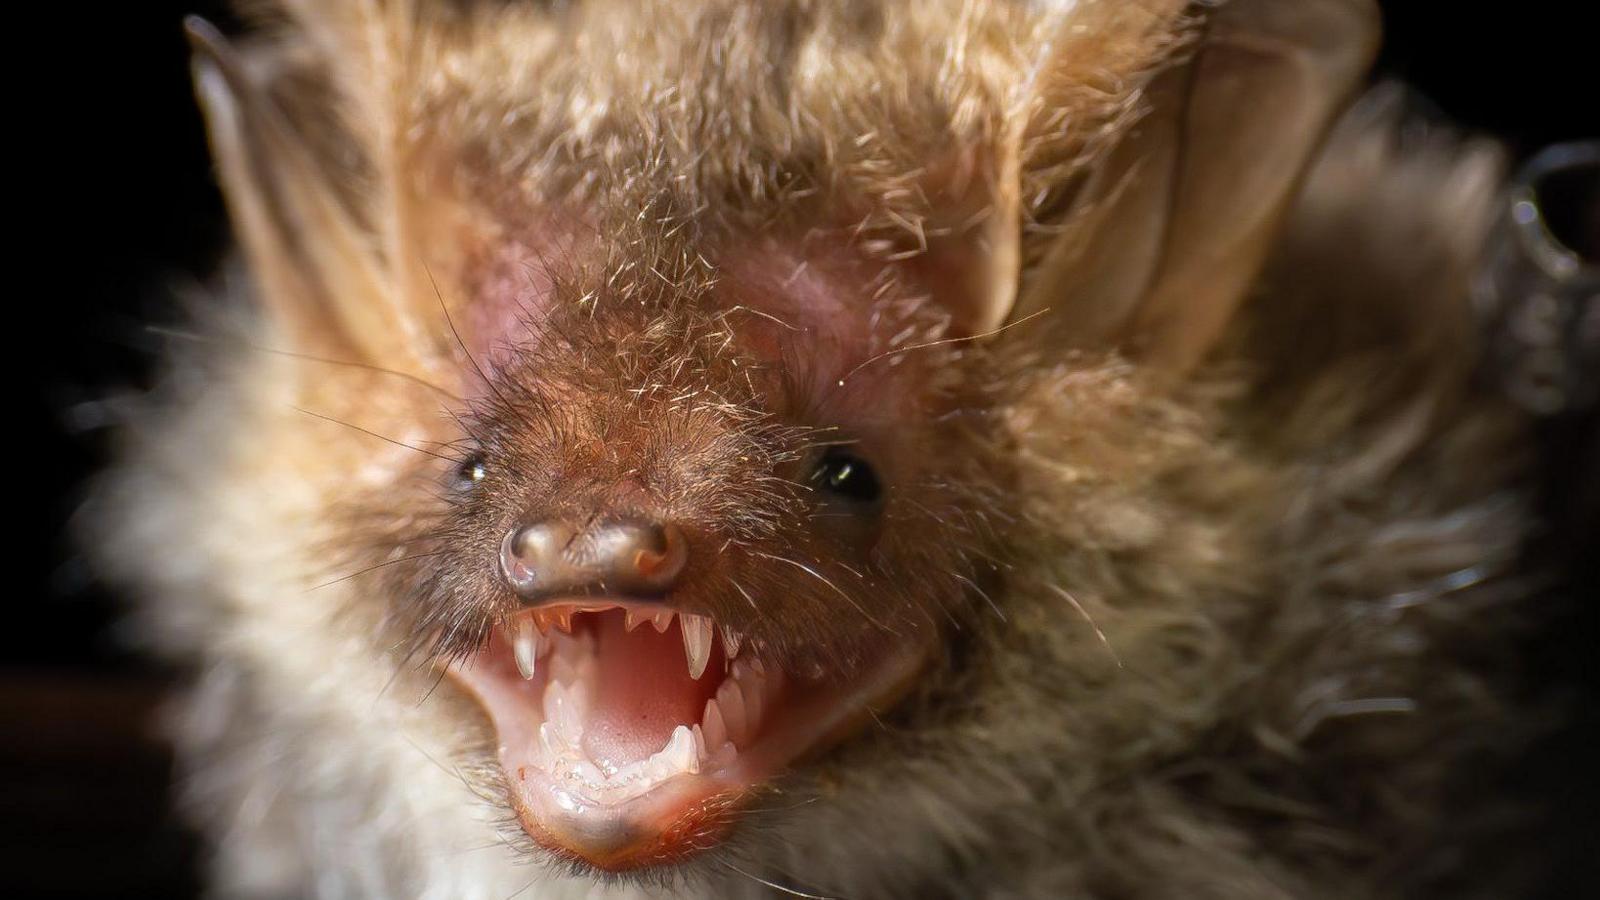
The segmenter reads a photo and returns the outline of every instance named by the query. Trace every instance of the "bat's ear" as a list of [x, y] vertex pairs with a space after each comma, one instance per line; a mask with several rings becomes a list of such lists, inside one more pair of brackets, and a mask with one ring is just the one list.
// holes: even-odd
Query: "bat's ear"
[[381, 188], [362, 192], [361, 185], [383, 181], [366, 171], [339, 171], [326, 147], [334, 134], [344, 138], [344, 124], [335, 113], [317, 125], [287, 114], [277, 91], [286, 61], [277, 47], [235, 49], [207, 22], [192, 18], [185, 24], [195, 51], [193, 64], [197, 93], [205, 113], [214, 154], [232, 219], [268, 313], [293, 350], [378, 362], [393, 367], [410, 367], [429, 357], [420, 322], [425, 311], [394, 262], [397, 249], [391, 237], [401, 212]]
[[[1047, 308], [1052, 337], [1066, 347], [1113, 347], [1157, 367], [1182, 371], [1211, 347], [1254, 280], [1289, 201], [1329, 127], [1363, 77], [1375, 51], [1379, 26], [1372, 0], [1230, 0], [1218, 5], [1084, 3], [1067, 16], [1048, 47], [1004, 154], [1000, 199], [1003, 220], [1020, 224], [1000, 258], [1017, 260], [1015, 304], [1002, 301], [989, 312], [991, 322], [1011, 321]], [[1085, 116], [1083, 61], [1101, 59], [1121, 41], [1129, 70], [1168, 46], [1166, 61], [1140, 74], [1128, 70], [1112, 80], [1135, 86], [1120, 107], [1142, 111], [1136, 118], [1119, 122], [1116, 104], [1101, 113], [1103, 147], [1080, 133]], [[1101, 15], [1106, 23], [1082, 22], [1079, 15]]]

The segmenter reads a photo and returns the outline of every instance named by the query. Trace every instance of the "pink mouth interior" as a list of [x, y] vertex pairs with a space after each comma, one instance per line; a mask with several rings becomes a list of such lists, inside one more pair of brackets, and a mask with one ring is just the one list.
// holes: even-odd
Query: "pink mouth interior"
[[678, 613], [662, 605], [603, 600], [577, 600], [522, 612], [493, 634], [485, 649], [448, 670], [481, 704], [497, 730], [500, 762], [523, 829], [548, 849], [612, 871], [672, 862], [715, 844], [735, 818], [740, 798], [804, 754], [817, 751], [867, 716], [869, 704], [886, 702], [906, 686], [928, 656], [922, 647], [887, 653], [877, 667], [842, 680], [793, 678], [766, 656], [764, 647], [699, 616]]
[[582, 747], [601, 768], [642, 760], [663, 747], [679, 723], [699, 723], [707, 701], [713, 698], [725, 675], [726, 656], [715, 642], [707, 669], [699, 681], [688, 676], [680, 624], [675, 620], [664, 634], [647, 625], [626, 633], [620, 609], [578, 618], [577, 627], [592, 627], [599, 657], [628, 660], [626, 665], [600, 665], [595, 674], [593, 704]]

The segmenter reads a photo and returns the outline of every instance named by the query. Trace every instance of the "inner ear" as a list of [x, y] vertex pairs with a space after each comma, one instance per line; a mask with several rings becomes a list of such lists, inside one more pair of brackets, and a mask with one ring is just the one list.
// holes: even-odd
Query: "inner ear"
[[1002, 326], [1012, 311], [1018, 288], [1017, 275], [1021, 262], [1021, 218], [1018, 210], [1016, 180], [1001, 168], [1010, 163], [989, 149], [977, 148], [953, 155], [942, 164], [931, 167], [921, 186], [934, 212], [923, 228], [921, 250], [907, 261], [919, 283], [937, 305], [950, 315], [950, 337], [970, 337], [986, 334]]
[[1213, 344], [1252, 284], [1301, 177], [1335, 118], [1355, 91], [1376, 50], [1377, 14], [1370, 0], [1233, 0], [1213, 7], [1199, 7], [1169, 23], [1174, 35], [1188, 35], [1181, 53], [1135, 79], [1126, 103], [1143, 114], [1115, 125], [1110, 149], [1098, 156], [1072, 200], [1053, 216], [1041, 214], [1040, 248], [1023, 247], [1022, 258], [1038, 261], [1015, 275], [1024, 286], [1010, 319], [1049, 309], [1048, 329], [1059, 348], [1115, 348], [1156, 368], [1178, 372], [1196, 363]]

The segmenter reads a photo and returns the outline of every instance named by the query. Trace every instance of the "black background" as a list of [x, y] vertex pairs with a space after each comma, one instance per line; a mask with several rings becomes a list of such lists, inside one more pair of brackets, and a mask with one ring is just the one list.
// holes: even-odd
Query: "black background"
[[[7, 265], [15, 393], [24, 417], [13, 433], [11, 525], [20, 580], [8, 593], [0, 640], [0, 892], [65, 896], [180, 896], [193, 892], [196, 849], [166, 807], [169, 759], [148, 723], [169, 675], [121, 647], [115, 625], [118, 599], [92, 583], [62, 534], [90, 474], [103, 463], [107, 443], [90, 400], [148, 384], [157, 342], [142, 323], [174, 321], [173, 291], [206, 276], [226, 248], [226, 231], [197, 112], [191, 98], [181, 16], [194, 11], [230, 25], [217, 3], [161, 2], [37, 5], [13, 23], [10, 133], [15, 223], [23, 252]], [[1500, 137], [1520, 157], [1551, 141], [1600, 136], [1600, 28], [1586, 21], [1585, 3], [1552, 0], [1483, 4], [1394, 0], [1386, 14], [1389, 35], [1380, 71], [1411, 82], [1450, 121]], [[1593, 777], [1563, 777], [1564, 812], [1550, 826], [1550, 839], [1567, 848], [1563, 877], [1570, 886], [1589, 880], [1596, 854]], [[1587, 655], [1597, 635], [1592, 611], [1570, 618], [1533, 650], [1551, 681], [1597, 697]], [[1590, 747], [1575, 731], [1534, 761], [1540, 767], [1579, 759]]]

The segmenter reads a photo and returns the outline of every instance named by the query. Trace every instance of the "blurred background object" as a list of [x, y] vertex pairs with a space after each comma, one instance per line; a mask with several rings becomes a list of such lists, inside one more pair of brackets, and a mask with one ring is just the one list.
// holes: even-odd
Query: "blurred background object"
[[[30, 277], [14, 293], [13, 308], [34, 316], [12, 332], [28, 341], [11, 354], [30, 368], [18, 397], [26, 418], [15, 431], [37, 455], [18, 475], [25, 496], [10, 509], [42, 512], [37, 524], [12, 514], [23, 581], [12, 591], [10, 627], [0, 629], [0, 891], [7, 896], [117, 897], [190, 896], [196, 892], [199, 848], [171, 811], [170, 759], [156, 728], [160, 698], [179, 675], [137, 654], [119, 623], [118, 599], [96, 584], [65, 540], [64, 530], [90, 476], [104, 461], [117, 399], [149, 385], [158, 339], [144, 325], [177, 321], [179, 302], [210, 274], [228, 245], [223, 213], [191, 92], [181, 16], [192, 11], [232, 27], [223, 4], [198, 0], [149, 0], [139, 3], [29, 9], [11, 33], [50, 53], [13, 80], [25, 104], [12, 133], [22, 157], [13, 183], [38, 197], [15, 222], [30, 250], [13, 257], [10, 272]], [[1393, 0], [1386, 10], [1388, 38], [1379, 73], [1406, 81], [1436, 106], [1439, 118], [1501, 139], [1520, 162], [1552, 143], [1600, 136], [1596, 68], [1600, 39], [1583, 4], [1532, 0], [1510, 6]], [[1600, 852], [1594, 811], [1600, 807], [1587, 733], [1600, 706], [1593, 651], [1600, 586], [1594, 543], [1600, 435], [1593, 412], [1568, 407], [1548, 428], [1551, 518], [1569, 523], [1563, 534], [1592, 544], [1553, 546], [1544, 552], [1574, 560], [1561, 617], [1527, 652], [1531, 694], [1562, 698], [1584, 713], [1511, 775], [1507, 789], [1553, 799], [1555, 811], [1540, 836], [1560, 849], [1549, 897], [1574, 897], [1592, 889]]]

